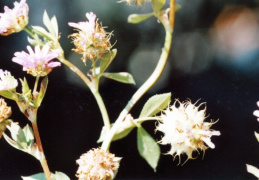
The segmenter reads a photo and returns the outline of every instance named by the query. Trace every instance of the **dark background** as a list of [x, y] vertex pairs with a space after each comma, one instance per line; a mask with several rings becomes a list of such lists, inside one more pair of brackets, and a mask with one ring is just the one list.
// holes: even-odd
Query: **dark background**
[[[173, 99], [177, 98], [183, 101], [189, 98], [194, 102], [200, 98], [200, 102], [207, 102], [207, 113], [210, 119], [219, 120], [212, 128], [221, 132], [221, 137], [212, 137], [212, 141], [216, 146], [215, 150], [208, 149], [202, 159], [202, 154], [195, 160], [189, 160], [184, 166], [178, 165], [178, 158], [174, 162], [172, 157], [168, 155], [161, 155], [156, 174], [138, 154], [136, 143], [136, 130], [132, 131], [129, 136], [124, 139], [112, 143], [110, 151], [122, 158], [117, 179], [238, 179], [257, 179], [252, 175], [247, 173], [245, 164], [249, 164], [259, 167], [259, 145], [254, 136], [254, 131], [258, 131], [259, 124], [252, 114], [254, 110], [259, 109], [255, 104], [259, 99], [259, 56], [258, 1], [238, 0], [233, 1], [223, 0], [182, 0], [176, 2], [183, 6], [176, 15], [176, 21], [172, 49], [166, 69], [157, 85], [149, 91], [136, 105], [131, 112], [134, 118], [138, 116], [143, 105], [150, 96], [171, 91]], [[43, 0], [27, 0], [30, 7], [29, 15], [30, 19], [29, 25], [42, 25], [42, 15], [45, 8], [51, 16], [56, 15], [58, 20], [61, 34], [61, 43], [66, 51], [66, 57], [74, 63], [83, 68], [80, 58], [72, 53], [73, 43], [66, 37], [74, 31], [66, 23], [71, 22], [86, 21], [85, 13], [93, 10], [108, 32], [113, 32], [112, 42], [116, 42], [114, 48], [118, 48], [118, 53], [109, 70], [113, 72], [130, 71], [136, 80], [136, 86], [122, 84], [106, 79], [101, 82], [100, 91], [108, 110], [111, 121], [115, 120], [132, 95], [150, 73], [159, 57], [164, 39], [164, 32], [162, 27], [155, 18], [138, 25], [131, 25], [127, 23], [127, 16], [132, 13], [142, 13], [151, 11], [149, 4], [144, 8], [128, 6], [124, 3], [117, 4], [115, 0]], [[102, 127], [102, 119], [97, 105], [89, 90], [82, 84], [81, 80], [66, 67], [62, 66], [53, 70], [49, 76], [49, 84], [47, 93], [38, 114], [38, 123], [45, 153], [51, 171], [60, 171], [65, 173], [72, 179], [76, 179], [75, 174], [78, 167], [75, 162], [81, 154], [100, 145], [96, 143]], [[39, 162], [31, 156], [13, 148], [2, 138], [0, 142], [0, 179], [6, 180], [21, 179], [20, 177], [42, 172]], [[11, 62], [14, 52], [26, 50], [27, 42], [27, 35], [24, 31], [7, 37], [0, 37], [1, 68], [10, 71], [17, 79], [26, 76], [32, 88], [35, 79], [23, 72], [21, 66]], [[11, 118], [22, 126], [29, 123], [13, 102], [7, 100], [8, 104], [12, 106], [13, 114]], [[154, 123], [149, 122], [143, 125], [147, 130], [157, 141], [162, 136], [158, 133], [154, 134]], [[1, 0], [0, 5], [2, 13], [4, 5], [13, 6], [11, 0]], [[168, 146], [160, 146], [162, 152], [166, 153], [171, 148]]]

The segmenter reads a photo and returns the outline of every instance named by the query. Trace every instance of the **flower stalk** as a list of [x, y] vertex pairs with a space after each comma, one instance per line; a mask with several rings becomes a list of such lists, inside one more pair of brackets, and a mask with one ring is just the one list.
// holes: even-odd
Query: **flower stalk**
[[36, 139], [36, 143], [38, 147], [40, 152], [41, 152], [43, 156], [41, 160], [40, 161], [42, 167], [47, 180], [50, 180], [51, 175], [46, 159], [43, 149], [43, 147], [41, 141], [39, 132], [37, 124], [37, 121], [33, 121], [32, 124], [33, 129], [35, 138]]
[[121, 123], [132, 108], [137, 102], [154, 84], [158, 79], [162, 73], [166, 64], [171, 46], [172, 38], [172, 33], [174, 28], [175, 10], [175, 0], [171, 0], [170, 3], [169, 19], [170, 23], [170, 27], [169, 29], [165, 27], [165, 31], [166, 33], [164, 45], [160, 58], [156, 67], [151, 75], [141, 87], [139, 88], [128, 102], [127, 104], [120, 114], [115, 123], [113, 127], [107, 137], [104, 141], [102, 145], [102, 149], [107, 150], [109, 149], [112, 139], [116, 132], [117, 124]]

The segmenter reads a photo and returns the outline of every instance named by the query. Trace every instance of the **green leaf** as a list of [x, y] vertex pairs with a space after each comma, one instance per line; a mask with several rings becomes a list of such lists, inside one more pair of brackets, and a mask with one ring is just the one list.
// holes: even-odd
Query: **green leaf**
[[9, 144], [10, 145], [15, 148], [18, 149], [19, 149], [20, 146], [19, 146], [17, 142], [13, 140], [8, 136], [4, 133], [3, 132], [3, 136], [5, 139]]
[[163, 7], [165, 3], [165, 0], [151, 0], [152, 6], [155, 13], [161, 12], [160, 11]]
[[128, 23], [136, 24], [141, 22], [153, 16], [155, 14], [153, 13], [149, 13], [147, 14], [131, 14], [128, 18]]
[[123, 83], [130, 84], [135, 84], [135, 82], [131, 74], [130, 74], [126, 72], [120, 72], [118, 73], [103, 73], [103, 76], [110, 79]]
[[114, 59], [117, 53], [117, 49], [113, 49], [112, 51], [106, 53], [101, 59], [99, 72], [98, 74], [102, 75], [105, 70], [107, 69], [110, 64]]
[[26, 176], [22, 176], [22, 179], [25, 180], [46, 180], [45, 175], [44, 173], [39, 173], [37, 174], [36, 174], [29, 176], [24, 177]]
[[169, 104], [171, 100], [171, 93], [165, 93], [163, 94], [155, 95], [150, 98], [145, 104], [140, 114], [139, 118], [148, 117], [150, 117], [156, 114], [167, 107]]
[[154, 139], [148, 134], [143, 127], [139, 127], [137, 131], [137, 140], [138, 150], [140, 154], [154, 170], [155, 172], [160, 156], [160, 149], [158, 145]]
[[254, 131], [255, 135], [255, 136], [258, 142], [259, 142], [259, 134], [255, 132]]
[[45, 76], [41, 83], [40, 91], [39, 94], [35, 95], [36, 96], [36, 100], [35, 98], [34, 103], [35, 107], [39, 107], [45, 95], [47, 89], [48, 83], [48, 78], [49, 77]]

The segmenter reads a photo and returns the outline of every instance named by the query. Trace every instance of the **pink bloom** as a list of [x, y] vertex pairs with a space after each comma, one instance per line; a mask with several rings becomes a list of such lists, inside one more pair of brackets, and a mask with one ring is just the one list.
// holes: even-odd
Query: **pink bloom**
[[88, 59], [89, 59], [93, 60], [98, 59], [111, 49], [111, 45], [109, 41], [111, 36], [111, 32], [110, 34], [105, 32], [103, 28], [97, 23], [96, 16], [94, 13], [90, 12], [91, 13], [86, 13], [86, 18], [87, 16], [88, 21], [84, 22], [72, 23], [74, 22], [69, 22], [68, 25], [77, 29], [79, 33], [74, 33], [69, 36], [73, 38], [73, 42], [77, 48], [73, 49], [73, 50], [78, 53], [83, 55], [82, 59], [84, 62]]
[[9, 90], [15, 89], [18, 85], [18, 83], [16, 79], [12, 76], [10, 72], [5, 70], [4, 72], [1, 68], [0, 70], [0, 91]]
[[12, 9], [6, 6], [4, 8], [5, 13], [0, 13], [0, 34], [3, 35], [9, 35], [15, 32], [20, 32], [28, 23], [28, 14], [29, 8], [26, 2], [26, 0], [21, 0], [21, 2], [20, 3], [16, 2], [14, 2], [14, 8]]
[[53, 68], [61, 65], [61, 63], [59, 62], [52, 62], [51, 60], [58, 57], [59, 53], [59, 51], [58, 50], [54, 50], [50, 51], [50, 47], [48, 45], [44, 45], [41, 50], [39, 45], [35, 47], [35, 52], [33, 52], [32, 48], [29, 46], [27, 46], [28, 52], [29, 50], [29, 54], [23, 51], [21, 52], [16, 52], [14, 55], [16, 56], [11, 60], [23, 66], [23, 70], [30, 74], [34, 76], [46, 76]]
[[[254, 116], [256, 116], [258, 121], [259, 121], [259, 110], [255, 110], [253, 113]], [[258, 100], [257, 105], [259, 108], [259, 102]]]

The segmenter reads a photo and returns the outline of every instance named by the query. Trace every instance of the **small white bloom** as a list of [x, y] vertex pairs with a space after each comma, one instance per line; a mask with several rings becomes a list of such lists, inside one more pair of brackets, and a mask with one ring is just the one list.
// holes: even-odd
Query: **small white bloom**
[[4, 72], [1, 68], [0, 71], [0, 91], [9, 90], [15, 89], [18, 85], [18, 81], [12, 76], [10, 72], [6, 70]]
[[187, 159], [193, 159], [192, 155], [193, 151], [200, 149], [204, 152], [208, 147], [215, 148], [215, 145], [211, 141], [211, 136], [219, 136], [220, 132], [218, 131], [210, 130], [211, 125], [212, 127], [213, 122], [203, 122], [206, 118], [206, 108], [199, 110], [200, 106], [204, 104], [204, 102], [197, 107], [189, 101], [186, 101], [182, 103], [180, 101], [176, 100], [174, 104], [162, 112], [161, 119], [157, 127], [157, 130], [165, 134], [159, 142], [164, 145], [169, 144], [171, 145], [171, 150], [166, 153], [175, 157], [178, 156], [180, 157], [181, 154], [186, 153], [188, 157]]

